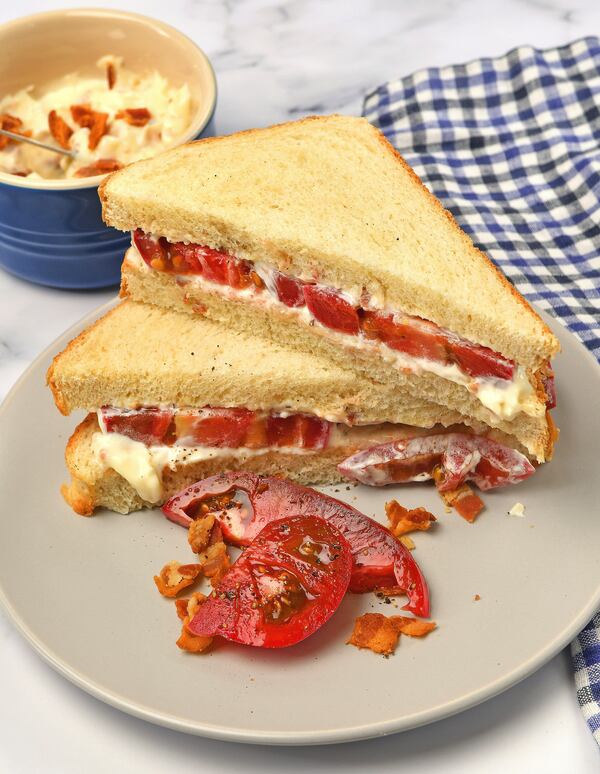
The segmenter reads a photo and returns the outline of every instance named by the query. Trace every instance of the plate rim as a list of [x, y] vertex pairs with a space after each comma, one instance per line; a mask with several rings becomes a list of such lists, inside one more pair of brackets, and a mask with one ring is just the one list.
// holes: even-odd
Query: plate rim
[[[404, 717], [343, 728], [318, 731], [256, 731], [227, 726], [188, 721], [129, 700], [126, 696], [104, 688], [59, 657], [35, 636], [8, 600], [0, 584], [0, 605], [17, 630], [41, 658], [55, 671], [88, 694], [119, 710], [148, 722], [181, 732], [218, 740], [249, 744], [302, 746], [343, 743], [380, 737], [412, 729], [442, 720], [478, 705], [497, 696], [533, 674], [568, 645], [600, 608], [600, 581], [597, 589], [576, 617], [551, 641], [512, 671], [441, 706], [435, 706]], [[11, 387], [0, 405], [0, 420], [9, 409], [13, 399], [40, 361], [57, 352], [57, 343], [74, 336], [116, 305], [121, 299], [117, 296], [86, 314], [57, 337], [35, 357]], [[596, 369], [600, 365], [584, 344], [558, 319], [533, 305], [550, 327], [558, 325], [572, 338], [578, 350]]]

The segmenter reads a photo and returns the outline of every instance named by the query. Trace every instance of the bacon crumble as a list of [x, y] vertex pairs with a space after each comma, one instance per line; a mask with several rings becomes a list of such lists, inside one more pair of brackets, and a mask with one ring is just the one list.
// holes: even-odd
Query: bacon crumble
[[417, 531], [428, 531], [432, 524], [437, 520], [435, 516], [422, 507], [410, 510], [402, 506], [396, 500], [392, 500], [385, 503], [385, 509], [389, 524], [389, 528], [393, 535], [398, 538], [410, 532]]
[[183, 565], [176, 561], [172, 561], [164, 566], [161, 570], [159, 575], [154, 575], [154, 581], [160, 593], [164, 596], [171, 598], [175, 598], [181, 590], [193, 584], [202, 571], [202, 566], [198, 564], [191, 564]]
[[131, 108], [118, 111], [114, 119], [121, 119], [130, 125], [139, 127], [143, 127], [151, 120], [152, 116], [150, 112], [147, 108]]
[[368, 649], [378, 654], [389, 656], [394, 652], [399, 642], [400, 635], [403, 634], [414, 637], [423, 637], [436, 628], [437, 624], [432, 621], [423, 621], [404, 616], [392, 616], [388, 617], [380, 613], [367, 613], [356, 618], [353, 630], [346, 644], [351, 644], [360, 649]]
[[51, 134], [56, 141], [63, 149], [68, 150], [70, 149], [70, 138], [73, 133], [73, 131], [63, 118], [54, 110], [51, 110], [48, 116], [48, 125]]

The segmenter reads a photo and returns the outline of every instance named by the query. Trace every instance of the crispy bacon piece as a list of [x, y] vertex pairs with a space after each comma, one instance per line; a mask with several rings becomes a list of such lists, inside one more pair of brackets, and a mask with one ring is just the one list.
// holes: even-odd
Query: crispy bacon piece
[[[468, 484], [465, 483], [450, 491], [445, 491], [438, 487], [438, 493], [447, 506], [452, 507], [469, 523], [473, 523], [476, 518], [485, 507], [483, 502], [479, 496], [474, 492]], [[439, 481], [443, 481], [444, 474], [439, 468], [435, 468], [432, 474], [437, 486]]]
[[361, 649], [369, 649], [378, 654], [387, 656], [395, 652], [400, 636], [400, 632], [391, 618], [379, 613], [368, 613], [356, 618], [352, 633], [347, 643]]
[[209, 544], [212, 529], [215, 521], [215, 517], [214, 513], [208, 513], [203, 517], [199, 518], [191, 522], [188, 532], [188, 541], [193, 553], [200, 554], [206, 550]]
[[53, 137], [62, 148], [67, 150], [70, 149], [70, 143], [69, 141], [73, 131], [62, 117], [54, 110], [49, 112], [48, 121], [49, 130]]
[[70, 110], [73, 121], [82, 127], [90, 129], [88, 140], [88, 150], [94, 150], [102, 137], [107, 132], [108, 114], [92, 110], [90, 104], [72, 105]]
[[392, 500], [385, 503], [385, 509], [390, 525], [390, 531], [397, 537], [399, 537], [413, 531], [425, 531], [429, 529], [432, 523], [436, 521], [436, 517], [425, 509], [420, 507], [420, 508], [409, 510], [400, 505], [396, 500]]
[[421, 637], [425, 636], [436, 628], [437, 624], [433, 621], [427, 621], [419, 620], [405, 616], [392, 616], [391, 618], [400, 633], [413, 637]]
[[[7, 114], [0, 114], [0, 128], [22, 136], [28, 137], [31, 136], [31, 131], [22, 129], [23, 124], [20, 118]], [[4, 149], [8, 144], [15, 141], [8, 137], [4, 136], [0, 136], [0, 150]], [[24, 176], [30, 173], [16, 173], [17, 175]]]
[[208, 598], [202, 592], [195, 592], [191, 597], [176, 599], [175, 602], [176, 609], [178, 616], [181, 620], [185, 620], [186, 616], [188, 616], [190, 620], [195, 615], [200, 605]]
[[123, 165], [114, 159], [98, 159], [90, 165], [79, 168], [75, 173], [75, 177], [90, 177], [113, 172], [121, 168]]
[[410, 551], [414, 550], [416, 546], [413, 540], [408, 536], [404, 535], [399, 538], [400, 542]]
[[116, 70], [113, 63], [108, 63], [106, 67], [106, 74], [108, 89], [111, 90], [113, 89], [116, 82]]
[[176, 561], [172, 561], [164, 566], [161, 570], [159, 575], [154, 576], [154, 581], [159, 591], [162, 595], [170, 598], [174, 598], [183, 589], [193, 584], [202, 571], [202, 566], [199, 564], [191, 564], [183, 565]]
[[187, 627], [189, 620], [187, 616], [185, 621], [183, 623], [180, 636], [176, 642], [177, 646], [182, 650], [192, 653], [200, 653], [204, 652], [212, 645], [213, 639], [212, 637], [199, 636], [190, 633]]
[[130, 125], [141, 127], [146, 125], [151, 120], [152, 116], [150, 112], [147, 108], [133, 108], [129, 109], [123, 109], [116, 114], [115, 119], [121, 119]]
[[360, 649], [369, 649], [378, 654], [388, 656], [395, 651], [401, 634], [416, 637], [424, 636], [437, 627], [434, 621], [422, 621], [403, 616], [392, 616], [388, 617], [380, 613], [367, 613], [356, 618], [353, 631], [346, 644], [351, 644]]
[[101, 139], [108, 130], [108, 114], [105, 113], [95, 112], [94, 117], [94, 121], [90, 129], [88, 140], [88, 150], [95, 150]]
[[200, 592], [196, 592], [189, 599], [184, 599], [176, 600], [176, 608], [179, 617], [183, 622], [180, 636], [176, 642], [177, 646], [181, 649], [193, 653], [200, 653], [206, 651], [211, 645], [213, 641], [213, 637], [207, 636], [199, 636], [191, 633], [188, 627], [189, 624], [201, 605], [206, 601], [207, 597]]

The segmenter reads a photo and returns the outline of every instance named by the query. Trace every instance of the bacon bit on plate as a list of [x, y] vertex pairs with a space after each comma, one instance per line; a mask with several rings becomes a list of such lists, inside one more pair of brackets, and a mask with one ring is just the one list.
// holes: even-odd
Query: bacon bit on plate
[[208, 513], [203, 517], [199, 518], [191, 522], [188, 531], [188, 541], [192, 551], [197, 554], [204, 552], [208, 546], [211, 537], [211, 533], [215, 522], [215, 513]]
[[198, 564], [193, 564], [183, 565], [176, 561], [172, 561], [164, 566], [161, 570], [159, 575], [154, 576], [154, 581], [158, 589], [163, 596], [173, 598], [183, 589], [193, 584], [196, 579], [202, 572], [202, 566]]
[[403, 507], [395, 499], [385, 503], [385, 509], [390, 525], [390, 530], [394, 536], [399, 537], [413, 531], [425, 531], [429, 529], [432, 523], [436, 521], [436, 517], [423, 508], [419, 508], [410, 510]]
[[409, 550], [413, 550], [417, 547], [416, 546], [413, 540], [408, 536], [404, 536], [399, 537], [400, 542]]
[[179, 619], [184, 620], [188, 616], [190, 620], [193, 618], [199, 607], [207, 598], [202, 592], [195, 592], [191, 597], [176, 599], [175, 602], [176, 609]]
[[479, 594], [475, 594], [473, 598], [473, 601], [479, 601], [481, 600], [481, 596]]
[[151, 120], [152, 116], [149, 110], [145, 108], [133, 108], [129, 109], [125, 109], [121, 110], [116, 114], [115, 119], [121, 119], [126, 121], [129, 125], [141, 127], [146, 125]]
[[106, 67], [106, 74], [107, 82], [109, 90], [112, 90], [116, 82], [116, 70], [113, 63], [108, 63]]
[[70, 149], [70, 144], [69, 140], [73, 132], [73, 131], [62, 117], [54, 110], [51, 110], [48, 116], [48, 124], [50, 132], [53, 137], [62, 148], [67, 150]]
[[190, 618], [186, 617], [182, 627], [180, 636], [176, 642], [177, 646], [182, 650], [192, 653], [200, 653], [204, 652], [212, 645], [213, 639], [212, 637], [192, 635], [187, 628], [187, 624]]
[[392, 616], [391, 618], [400, 633], [413, 637], [421, 637], [425, 636], [436, 628], [437, 624], [433, 621], [427, 621], [419, 620], [405, 616]]
[[121, 168], [122, 166], [119, 162], [114, 159], [98, 159], [90, 165], [82, 167], [75, 172], [75, 177], [90, 177], [113, 172]]
[[466, 484], [464, 484], [454, 491], [440, 493], [445, 502], [452, 507], [469, 523], [473, 523], [477, 517], [484, 508], [484, 504], [480, 497]]
[[[14, 133], [23, 136], [27, 137], [31, 136], [31, 131], [22, 129], [23, 124], [20, 118], [7, 114], [0, 114], [0, 128]], [[8, 137], [4, 136], [0, 136], [0, 150], [4, 149], [8, 144], [15, 141]], [[22, 176], [25, 176], [30, 173], [16, 173]]]
[[[230, 567], [231, 563], [220, 525], [216, 522], [214, 514], [210, 513], [205, 517], [198, 519], [189, 526], [188, 537], [191, 548], [195, 551], [194, 545], [200, 546], [204, 540], [204, 546], [198, 552], [198, 560], [205, 576], [211, 580], [211, 585], [215, 587]], [[197, 530], [197, 535], [194, 529], [194, 524], [198, 522], [210, 524], [208, 534], [204, 534], [204, 529], [201, 525]]]
[[437, 623], [418, 620], [403, 616], [394, 616], [388, 617], [380, 613], [368, 613], [356, 618], [353, 631], [347, 643], [351, 644], [360, 649], [369, 649], [376, 653], [387, 656], [395, 651], [401, 634], [416, 637], [423, 637], [435, 628]]
[[226, 545], [222, 541], [209, 546], [205, 553], [202, 568], [205, 576], [211, 580], [211, 586], [216, 587], [231, 565]]
[[183, 598], [175, 600], [175, 604], [178, 616], [183, 622], [180, 636], [176, 643], [179, 648], [188, 652], [197, 653], [203, 652], [212, 644], [213, 638], [194, 635], [188, 630], [188, 625], [198, 610], [201, 604], [206, 601], [207, 597], [200, 592], [196, 592], [189, 598]]

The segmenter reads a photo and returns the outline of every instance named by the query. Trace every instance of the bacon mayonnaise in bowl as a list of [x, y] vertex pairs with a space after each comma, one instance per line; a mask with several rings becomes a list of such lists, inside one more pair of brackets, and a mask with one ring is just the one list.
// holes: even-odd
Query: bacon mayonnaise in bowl
[[90, 288], [107, 286], [119, 282], [120, 264], [130, 239], [103, 224], [97, 187], [107, 172], [199, 137], [213, 134], [212, 119], [216, 103], [216, 81], [208, 57], [188, 38], [170, 26], [144, 16], [112, 10], [82, 9], [41, 13], [0, 25], [0, 127], [75, 153], [70, 158], [0, 137], [0, 266], [19, 277], [42, 284], [65, 288]]

